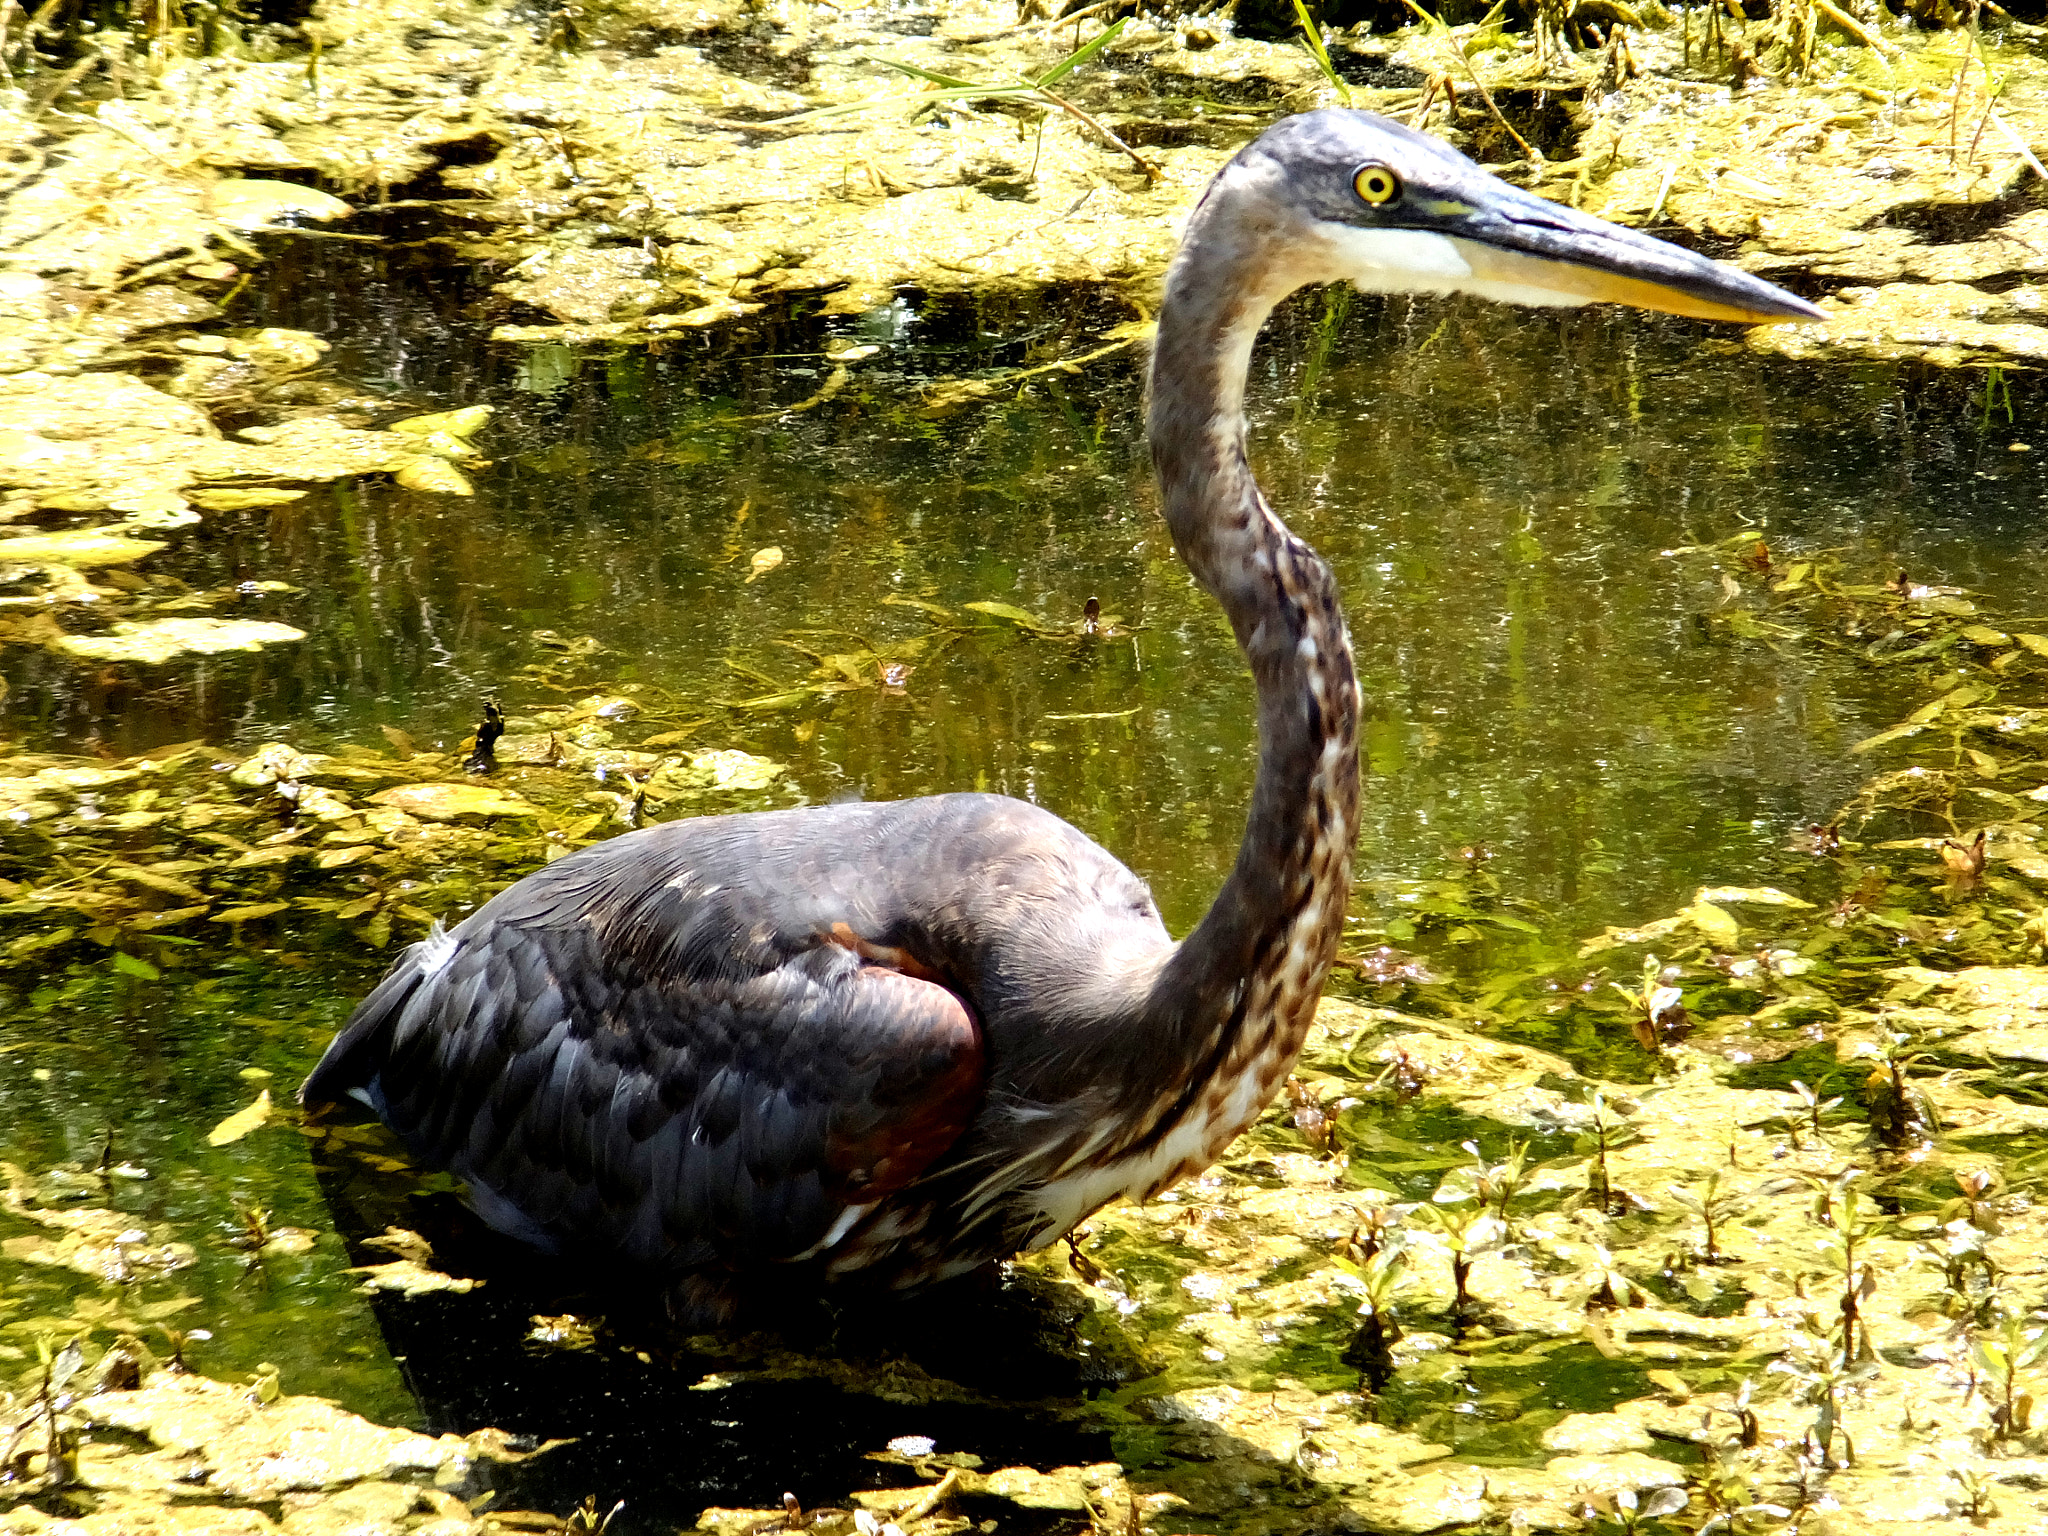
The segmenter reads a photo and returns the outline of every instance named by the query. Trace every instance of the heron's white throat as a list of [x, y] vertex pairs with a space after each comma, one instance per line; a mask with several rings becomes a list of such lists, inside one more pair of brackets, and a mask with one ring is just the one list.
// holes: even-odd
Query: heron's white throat
[[1490, 246], [1433, 231], [1398, 229], [1366, 229], [1342, 226], [1327, 230], [1336, 271], [1331, 275], [1367, 293], [1464, 293], [1496, 301], [1535, 306], [1573, 306], [1588, 303], [1589, 296], [1487, 274], [1495, 264]]

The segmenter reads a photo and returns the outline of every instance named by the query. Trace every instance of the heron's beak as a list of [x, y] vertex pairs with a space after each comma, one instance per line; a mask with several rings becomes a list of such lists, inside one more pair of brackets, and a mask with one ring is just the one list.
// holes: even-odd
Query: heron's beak
[[1524, 301], [1557, 303], [1610, 302], [1688, 317], [1744, 323], [1777, 323], [1828, 319], [1826, 312], [1768, 282], [1670, 244], [1529, 194], [1488, 177], [1439, 228], [1452, 239], [1472, 273], [1475, 288], [1519, 290]]

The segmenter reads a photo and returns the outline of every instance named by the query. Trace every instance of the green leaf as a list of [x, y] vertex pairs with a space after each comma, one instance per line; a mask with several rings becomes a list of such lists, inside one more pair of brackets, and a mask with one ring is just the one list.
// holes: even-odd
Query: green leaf
[[229, 1144], [249, 1134], [264, 1124], [271, 1114], [272, 1105], [269, 1091], [266, 1087], [260, 1092], [256, 1101], [218, 1123], [207, 1135], [208, 1145], [217, 1147]]
[[1349, 107], [1351, 102], [1348, 90], [1335, 70], [1317, 26], [1303, 0], [1293, 0], [1295, 12], [1299, 22], [1304, 41], [1326, 79], [1337, 92], [1344, 106]]
[[1119, 34], [1129, 18], [1120, 18], [1096, 37], [1033, 81], [1035, 87], [1042, 89], [1051, 85], [1091, 58]]
[[1683, 913], [1709, 941], [1725, 947], [1733, 946], [1739, 936], [1739, 922], [1724, 909], [1705, 901], [1697, 901]]
[[1696, 901], [1720, 904], [1739, 903], [1795, 908], [1811, 908], [1814, 904], [1771, 887], [1714, 886], [1700, 888], [1696, 894]]
[[992, 601], [973, 601], [962, 605], [965, 609], [1009, 622], [1024, 627], [1037, 629], [1047, 627], [1034, 615], [1013, 605]]
[[1905, 723], [1877, 733], [1854, 744], [1849, 750], [1853, 753], [1860, 754], [1897, 740], [1919, 734], [1923, 728], [1921, 724]]
[[116, 951], [113, 955], [113, 966], [118, 973], [137, 977], [146, 980], [156, 980], [160, 978], [160, 971], [155, 965], [124, 952]]
[[977, 82], [928, 70], [912, 64], [882, 56], [862, 55], [866, 60], [943, 86], [955, 88], [977, 88]]

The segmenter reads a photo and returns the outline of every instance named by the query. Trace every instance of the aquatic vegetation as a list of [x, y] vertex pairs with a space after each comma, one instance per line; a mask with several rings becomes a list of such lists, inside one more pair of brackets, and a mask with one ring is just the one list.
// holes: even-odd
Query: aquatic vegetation
[[[1116, 402], [1090, 404], [1135, 341], [1171, 218], [1233, 144], [1284, 105], [1351, 91], [1359, 103], [1468, 136], [1513, 176], [1609, 213], [1744, 243], [1759, 268], [1834, 289], [1826, 336], [1759, 336], [1775, 355], [1990, 361], [2007, 370], [1865, 414], [1956, 409], [1982, 450], [1975, 473], [2014, 475], [2041, 347], [2033, 31], [1942, 5], [1918, 17], [1779, 3], [1661, 18], [1589, 0], [1301, 46], [1210, 18], [1133, 18], [1054, 84], [1166, 179], [1065, 120], [1021, 125], [1022, 91], [1088, 41], [1074, 29], [995, 14], [986, 35], [928, 18], [774, 2], [513, 18], [497, 8], [329, 7], [310, 32], [248, 33], [222, 8], [149, 7], [66, 55], [86, 7], [43, 9], [0, 36], [19, 94], [0, 104], [0, 640], [80, 685], [303, 656], [323, 597], [239, 569], [178, 583], [163, 572], [195, 550], [305, 510], [303, 485], [352, 476], [459, 494], [481, 466], [573, 484], [598, 460], [575, 435], [486, 436], [475, 406], [372, 426], [403, 406], [344, 378], [314, 335], [253, 312], [280, 251], [428, 225], [440, 260], [533, 307], [499, 332], [536, 399], [583, 369], [624, 402], [652, 348], [746, 351], [785, 313], [862, 327], [903, 287], [980, 296], [1051, 281], [1098, 285], [1095, 310], [999, 354], [918, 360], [904, 400], [887, 395], [895, 342], [806, 336], [815, 376], [717, 395], [668, 420], [644, 461], [712, 463], [793, 418], [870, 415], [901, 431], [1001, 434], [1019, 398], [1072, 387], [1075, 443], [1114, 454]], [[1011, 1283], [1045, 1285], [1049, 1332], [1097, 1374], [1023, 1411], [901, 1356], [727, 1341], [699, 1401], [773, 1381], [1081, 1422], [1114, 1448], [1035, 1465], [875, 1462], [780, 1508], [705, 1512], [705, 1529], [1408, 1530], [1455, 1525], [1750, 1533], [1830, 1523], [2041, 1521], [2037, 1256], [2048, 1010], [2047, 634], [1992, 599], [1768, 534], [1673, 549], [1701, 670], [1864, 668], [1913, 698], [1864, 737], [1839, 804], [1805, 806], [1796, 847], [1755, 869], [1698, 872], [1595, 935], [1543, 909], [1500, 824], [1371, 872], [1301, 1082], [1222, 1170], [1138, 1211], [1105, 1212], [1078, 1254], [1020, 1265]], [[739, 682], [674, 696], [552, 611], [510, 616], [500, 736], [432, 740], [402, 697], [355, 737], [269, 718], [180, 751], [53, 754], [10, 745], [0, 763], [0, 1067], [64, 1112], [0, 1195], [0, 1506], [142, 1522], [171, 1498], [222, 1527], [474, 1524], [483, 1506], [391, 1452], [442, 1455], [298, 1397], [309, 1369], [253, 1333], [247, 1290], [289, 1302], [311, 1261], [394, 1308], [472, 1306], [502, 1292], [410, 1226], [313, 1259], [292, 1250], [320, 1219], [267, 1166], [299, 1142], [282, 1089], [337, 1004], [392, 944], [541, 862], [648, 817], [785, 802], [842, 707], [910, 710], [965, 656], [1094, 662], [1137, 627], [1027, 573], [1008, 585], [905, 566], [920, 605], [849, 619], [781, 618], [715, 656]], [[1064, 699], [1018, 738], [1040, 774], [1088, 772], [1083, 751], [1167, 728], [1140, 683]], [[717, 580], [761, 597], [816, 578], [827, 551], [756, 513]], [[1609, 803], [1580, 828], [1580, 889], [1644, 891], [1655, 845]], [[1160, 849], [1200, 827], [1198, 782], [1135, 803], [1122, 761], [1094, 788], [1177, 879]], [[1391, 374], [1372, 421], [1340, 423], [1288, 401], [1291, 431], [1412, 431], [1412, 406], [1443, 395], [1425, 356]], [[776, 122], [889, 86], [885, 55], [961, 82], [804, 134]], [[284, 1488], [266, 1471], [306, 1447], [374, 1443], [339, 1486]], [[559, 1307], [545, 1347], [638, 1366], [604, 1321]], [[1736, 503], [1772, 410], [1706, 444]], [[1646, 684], [1627, 702], [1643, 733], [1683, 733], [1698, 702]], [[1433, 725], [1385, 721], [1376, 772], [1444, 751]], [[1183, 640], [1169, 597], [1103, 587], [1108, 605]], [[601, 1528], [619, 1494], [600, 1478], [551, 1505]], [[102, 1114], [87, 1079], [134, 1075], [132, 1120]], [[1523, 682], [1527, 609], [1487, 672]], [[330, 1292], [293, 1325], [331, 1350]], [[1437, 353], [1471, 346], [1465, 322], [1429, 316]], [[1366, 612], [1400, 630], [1405, 570]], [[1625, 381], [1631, 411], [1657, 408], [1654, 364]], [[1504, 532], [1539, 575], [1548, 529]], [[225, 1085], [186, 1099], [188, 1079], [226, 1055]], [[1568, 795], [1515, 811], [1533, 820], [1585, 813]]]
[[[666, 814], [704, 804], [749, 804], [777, 795], [782, 769], [770, 760], [730, 748], [686, 747], [642, 751], [612, 746], [615, 730], [600, 722], [657, 700], [595, 695], [567, 706], [541, 708], [513, 722], [546, 729], [505, 736], [498, 745], [506, 765], [493, 781], [451, 778], [460, 755], [345, 747], [334, 753], [304, 753], [275, 741], [240, 759], [200, 744], [112, 764], [34, 754], [0, 761], [0, 911], [25, 921], [0, 950], [0, 965], [48, 964], [55, 952], [79, 943], [99, 947], [114, 967], [147, 980], [183, 964], [177, 948], [205, 923], [236, 929], [293, 911], [326, 916], [375, 949], [390, 943], [395, 925], [410, 936], [597, 834], [606, 816], [586, 809], [608, 777], [634, 776], [634, 804], [650, 803]], [[94, 878], [64, 872], [81, 856], [94, 859]]]

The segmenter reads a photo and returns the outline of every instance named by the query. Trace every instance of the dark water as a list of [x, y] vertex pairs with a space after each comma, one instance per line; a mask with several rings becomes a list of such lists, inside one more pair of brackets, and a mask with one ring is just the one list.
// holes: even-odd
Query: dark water
[[[705, 742], [784, 760], [808, 799], [985, 788], [1034, 799], [1074, 821], [1151, 880], [1171, 927], [1190, 925], [1231, 860], [1254, 761], [1249, 687], [1219, 616], [1180, 568], [1158, 522], [1140, 443], [1136, 365], [1110, 362], [934, 416], [922, 406], [925, 381], [1043, 360], [1125, 314], [1099, 295], [984, 303], [906, 300], [855, 322], [782, 317], [751, 332], [608, 356], [485, 345], [454, 282], [421, 306], [402, 265], [341, 270], [284, 263], [238, 321], [302, 325], [331, 335], [334, 370], [404, 412], [484, 400], [499, 408], [473, 500], [349, 483], [280, 509], [210, 516], [153, 565], [200, 586], [274, 578], [303, 589], [264, 609], [310, 632], [300, 647], [131, 675], [90, 675], [13, 651], [3, 726], [16, 746], [125, 753], [176, 740], [381, 743], [382, 725], [452, 745], [492, 694], [516, 710], [627, 683], [670, 691]], [[1817, 650], [1730, 646], [1700, 622], [1721, 598], [1709, 564], [1659, 553], [1760, 527], [1781, 556], [1840, 549], [1851, 568], [1973, 589], [2004, 622], [2048, 612], [2039, 548], [2048, 420], [2026, 380], [2012, 384], [2013, 420], [1985, 409], [1983, 378], [1888, 365], [1801, 366], [1758, 358], [1702, 326], [1597, 313], [1531, 313], [1315, 296], [1288, 305], [1257, 360], [1255, 451], [1272, 501], [1334, 564], [1346, 594], [1368, 700], [1370, 769], [1359, 913], [1377, 923], [1399, 914], [1406, 889], [1483, 844], [1504, 893], [1553, 940], [1672, 910], [1700, 883], [1773, 878], [1787, 828], [1829, 814], [1866, 772], [1845, 750], [1905, 707], [1880, 676]], [[620, 1403], [618, 1455], [654, 1460], [687, 1392], [491, 1367], [450, 1383], [442, 1328], [391, 1335], [341, 1271], [348, 1259], [298, 1136], [280, 1129], [212, 1150], [203, 1131], [265, 1084], [287, 1094], [376, 968], [361, 952], [238, 950], [222, 939], [177, 988], [150, 988], [95, 967], [0, 978], [0, 1154], [30, 1168], [113, 1153], [150, 1171], [106, 1198], [198, 1245], [197, 1269], [121, 1292], [136, 1322], [208, 1328], [196, 1360], [220, 1372], [278, 1363], [288, 1390], [328, 1394], [378, 1418], [552, 1431], [539, 1404]], [[774, 1497], [794, 1459], [829, 1468], [923, 1422], [767, 1387], [721, 1416], [697, 1404], [691, 1470], [661, 1485], [675, 1510]], [[1097, 644], [1025, 639], [996, 624], [942, 648], [916, 606], [997, 600], [1064, 623], [1093, 595], [1132, 632]], [[820, 654], [868, 650], [912, 664], [900, 693], [871, 687], [772, 715], [721, 706], [804, 678], [813, 663], [788, 641]], [[9, 1263], [0, 1340], [17, 1346], [91, 1283]], [[239, 1203], [322, 1234], [312, 1255], [250, 1267], [229, 1244]], [[1051, 1462], [1101, 1454], [1043, 1423], [972, 1423], [991, 1454]], [[542, 628], [602, 644], [566, 695], [519, 682]], [[883, 348], [829, 404], [787, 415], [824, 383], [827, 338], [870, 340]], [[782, 566], [747, 583], [752, 553], [774, 545]], [[181, 1294], [199, 1303], [156, 1320], [139, 1310]]]

